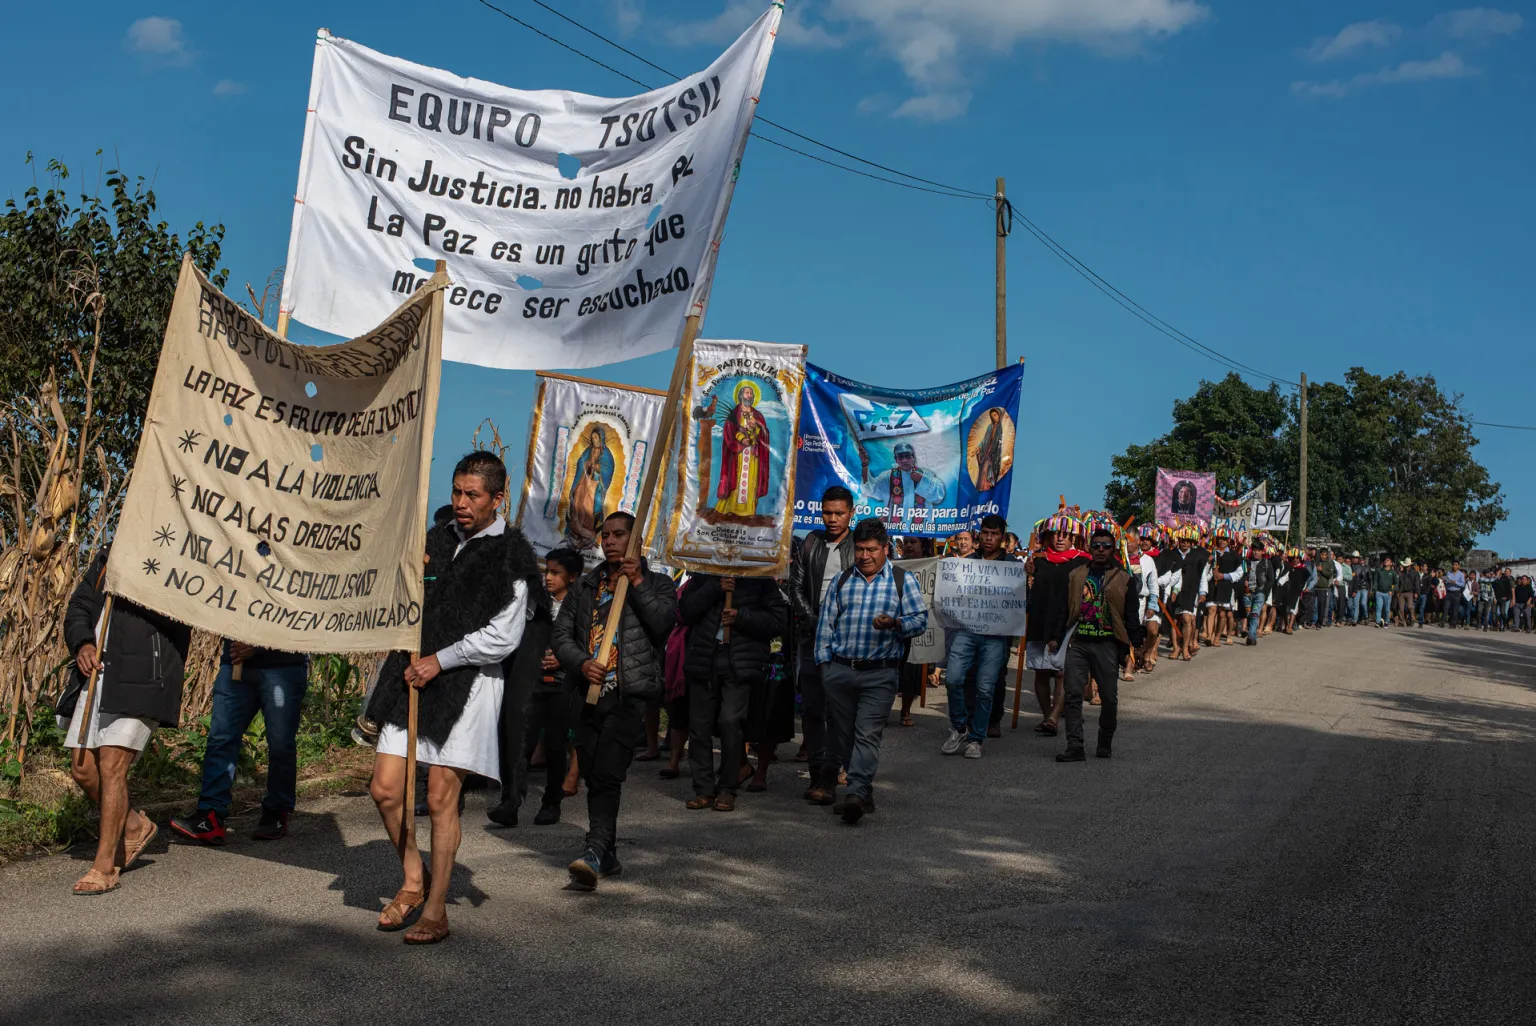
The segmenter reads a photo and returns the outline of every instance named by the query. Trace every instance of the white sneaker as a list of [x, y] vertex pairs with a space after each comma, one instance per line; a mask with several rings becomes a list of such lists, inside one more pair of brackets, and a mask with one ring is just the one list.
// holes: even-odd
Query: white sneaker
[[982, 756], [982, 743], [975, 741], [970, 741], [965, 745], [964, 758], [969, 759], [980, 759]]
[[949, 734], [948, 737], [941, 747], [941, 752], [946, 755], [953, 755], [959, 753], [964, 743], [965, 734], [959, 731], [952, 729]]

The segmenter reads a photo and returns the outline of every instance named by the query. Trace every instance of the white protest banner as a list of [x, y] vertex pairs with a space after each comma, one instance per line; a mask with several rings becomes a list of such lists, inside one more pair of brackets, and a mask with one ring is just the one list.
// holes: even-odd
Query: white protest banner
[[426, 494], [436, 413], [444, 277], [430, 282], [369, 334], [341, 344], [316, 348], [287, 342], [224, 296], [184, 258], [135, 463], [107, 567], [106, 590], [192, 626], [261, 647], [298, 652], [414, 650], [418, 647], [427, 513]]
[[1276, 531], [1288, 532], [1290, 526], [1291, 508], [1291, 500], [1273, 503], [1261, 502], [1255, 504], [1252, 525], [1253, 530]]
[[795, 451], [805, 374], [805, 346], [739, 341], [699, 340], [695, 341], [659, 503], [654, 503], [648, 528], [649, 556], [675, 568], [730, 575], [783, 577], [787, 574], [793, 528], [793, 499], [796, 469]]
[[[912, 639], [907, 662], [915, 664], [942, 664], [946, 657], [946, 636], [943, 627], [938, 624], [935, 617], [930, 616], [924, 633]], [[920, 589], [925, 607], [932, 609], [939, 566], [941, 560], [939, 556], [895, 561], [895, 565], [907, 571], [909, 575], [907, 586], [915, 585]]]
[[941, 560], [931, 607], [941, 626], [969, 630], [982, 635], [1021, 636], [1025, 631], [1027, 574], [1023, 563], [1010, 560], [989, 560], [961, 557], [949, 557]]
[[502, 368], [590, 367], [676, 347], [687, 315], [703, 311], [735, 182], [783, 7], [775, 2], [714, 64], [694, 76], [639, 96], [613, 100], [561, 90], [521, 91], [405, 61], [320, 31], [317, 43], [282, 299], [282, 312], [309, 326], [347, 336], [363, 330], [411, 292], [438, 259], [447, 259], [454, 284], [446, 295], [445, 359]]
[[589, 567], [601, 560], [598, 532], [604, 519], [614, 511], [634, 511], [647, 461], [652, 453], [666, 393], [541, 372], [532, 418], [522, 495], [516, 521], [539, 556], [564, 545], [582, 553]]
[[1234, 533], [1248, 534], [1253, 528], [1252, 522], [1255, 504], [1267, 500], [1267, 480], [1230, 502], [1217, 496], [1217, 509], [1212, 521], [1212, 528], [1225, 528]]

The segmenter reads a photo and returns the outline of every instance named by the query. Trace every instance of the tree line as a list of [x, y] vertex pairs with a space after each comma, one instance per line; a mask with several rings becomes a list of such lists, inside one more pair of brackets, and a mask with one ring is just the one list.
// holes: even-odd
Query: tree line
[[[1414, 377], [1400, 371], [1384, 377], [1354, 366], [1339, 381], [1309, 384], [1308, 532], [1358, 549], [1447, 564], [1508, 516], [1499, 486], [1472, 454], [1477, 441], [1459, 395], [1446, 395], [1431, 375]], [[1107, 508], [1122, 520], [1134, 515], [1139, 523], [1155, 521], [1155, 484], [1157, 467], [1215, 472], [1220, 494], [1230, 499], [1267, 480], [1271, 499], [1300, 499], [1300, 396], [1273, 384], [1261, 391], [1231, 372], [1219, 382], [1202, 381], [1194, 395], [1174, 401], [1171, 430], [1143, 445], [1134, 444], [1111, 459], [1112, 475], [1105, 492]], [[1293, 534], [1300, 507], [1293, 507]]]

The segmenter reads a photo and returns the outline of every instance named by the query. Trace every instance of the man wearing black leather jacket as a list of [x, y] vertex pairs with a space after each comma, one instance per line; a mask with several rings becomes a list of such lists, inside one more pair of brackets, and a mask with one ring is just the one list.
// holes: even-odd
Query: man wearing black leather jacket
[[830, 583], [845, 569], [853, 565], [853, 538], [849, 527], [853, 509], [853, 496], [847, 488], [836, 484], [824, 492], [820, 509], [824, 528], [811, 531], [792, 552], [789, 595], [798, 647], [797, 676], [803, 703], [803, 730], [811, 783], [804, 794], [805, 799], [819, 805], [834, 804], [839, 766], [828, 742], [827, 706], [820, 671], [814, 660], [814, 641], [819, 611]]
[[[606, 562], [581, 577], [569, 591], [554, 625], [552, 647], [571, 687], [579, 691], [583, 704], [576, 738], [581, 769], [588, 786], [589, 827], [583, 852], [568, 868], [574, 883], [592, 889], [599, 879], [621, 871], [614, 847], [622, 787], [635, 749], [643, 735], [646, 702], [661, 697], [665, 645], [677, 615], [674, 583], [667, 575], [649, 570], [643, 558], [626, 555], [635, 518], [627, 512], [611, 514], [602, 524], [601, 542]], [[596, 660], [620, 576], [629, 579], [616, 640], [606, 667]], [[601, 689], [596, 705], [584, 703], [589, 685]]]

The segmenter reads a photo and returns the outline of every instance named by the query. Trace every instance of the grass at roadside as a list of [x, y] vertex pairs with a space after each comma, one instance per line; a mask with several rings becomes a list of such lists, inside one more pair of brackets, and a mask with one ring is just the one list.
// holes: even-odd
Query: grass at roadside
[[[69, 774], [69, 752], [50, 708], [36, 708], [24, 774], [17, 752], [0, 743], [0, 865], [19, 858], [57, 851], [94, 835], [95, 812]], [[372, 767], [373, 749], [356, 747], [348, 736], [362, 700], [347, 688], [331, 690], [315, 679], [306, 698], [298, 737], [299, 797], [314, 797], [366, 788]], [[131, 773], [129, 788], [132, 804], [160, 820], [195, 807], [207, 742], [209, 717], [174, 730], [159, 729]], [[267, 755], [263, 721], [259, 714], [242, 740], [231, 811], [237, 813], [261, 803]]]

